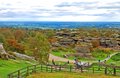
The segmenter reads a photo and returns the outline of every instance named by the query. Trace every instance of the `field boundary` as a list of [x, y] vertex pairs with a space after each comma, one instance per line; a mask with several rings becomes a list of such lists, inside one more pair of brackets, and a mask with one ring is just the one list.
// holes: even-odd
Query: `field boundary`
[[51, 72], [49, 73], [56, 72], [79, 72], [84, 73], [82, 72], [97, 73], [102, 73], [106, 75], [109, 75], [120, 76], [120, 66], [114, 66], [102, 64], [96, 65], [96, 67], [88, 66], [89, 67], [84, 67], [82, 66], [78, 69], [75, 68], [75, 66], [71, 65], [64, 66], [60, 65], [50, 65], [36, 64], [37, 65], [28, 66], [24, 68], [18, 70], [9, 74], [8, 73], [8, 78], [25, 78], [33, 73], [40, 72]]

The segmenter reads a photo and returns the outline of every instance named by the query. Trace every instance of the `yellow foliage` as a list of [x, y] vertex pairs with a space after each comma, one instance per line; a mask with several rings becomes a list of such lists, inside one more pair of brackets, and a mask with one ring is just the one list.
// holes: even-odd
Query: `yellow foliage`
[[110, 52], [111, 50], [111, 48], [101, 48], [101, 50], [103, 50], [105, 52]]

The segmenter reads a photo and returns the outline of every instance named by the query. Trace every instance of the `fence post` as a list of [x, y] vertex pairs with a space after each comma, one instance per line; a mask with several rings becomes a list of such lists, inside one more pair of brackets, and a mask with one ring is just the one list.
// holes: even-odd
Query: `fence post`
[[46, 72], [48, 72], [48, 66], [46, 64]]
[[107, 74], [107, 67], [105, 67], [105, 74]]
[[100, 69], [101, 65], [99, 63], [98, 67], [98, 71], [100, 71]]
[[116, 68], [112, 69], [114, 70], [113, 73], [114, 76], [116, 76]]
[[90, 66], [90, 63], [88, 61], [88, 66]]
[[51, 72], [53, 72], [53, 69], [51, 65]]
[[70, 72], [72, 72], [72, 66], [70, 64]]
[[57, 67], [56, 65], [54, 70], [57, 72]]
[[61, 64], [59, 67], [59, 71], [61, 71]]
[[18, 70], [18, 78], [20, 78], [20, 70]]
[[93, 66], [93, 74], [95, 70]]
[[43, 68], [43, 67], [41, 63], [41, 73]]
[[83, 67], [81, 65], [80, 70], [81, 68], [81, 73], [83, 73]]

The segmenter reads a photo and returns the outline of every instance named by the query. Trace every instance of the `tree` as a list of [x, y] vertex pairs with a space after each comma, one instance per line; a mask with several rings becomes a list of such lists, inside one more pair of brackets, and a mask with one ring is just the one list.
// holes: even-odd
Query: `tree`
[[24, 53], [24, 46], [21, 44], [16, 41], [18, 40], [12, 39], [8, 39], [7, 42], [7, 46], [8, 46], [10, 50], [15, 51], [22, 53]]
[[49, 57], [50, 47], [50, 45], [46, 37], [43, 33], [38, 33], [40, 32], [36, 33], [37, 34], [33, 37], [29, 38], [28, 42], [29, 40], [28, 44], [29, 42], [29, 48], [33, 53], [33, 55], [38, 62], [39, 60], [39, 63], [47, 62]]
[[14, 39], [14, 37], [13, 33], [11, 29], [6, 29], [8, 28], [4, 29], [1, 29], [0, 32], [3, 36], [4, 34], [5, 39]]
[[20, 41], [24, 39], [25, 35], [25, 31], [23, 30], [19, 30], [21, 29], [17, 30], [14, 32], [15, 39], [18, 41]]
[[93, 40], [91, 41], [93, 48], [96, 48], [100, 46], [100, 41], [98, 40]]

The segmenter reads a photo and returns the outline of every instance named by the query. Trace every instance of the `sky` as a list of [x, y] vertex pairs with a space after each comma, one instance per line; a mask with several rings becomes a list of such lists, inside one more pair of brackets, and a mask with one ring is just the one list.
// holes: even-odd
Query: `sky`
[[116, 21], [120, 22], [120, 0], [0, 0], [0, 21]]

